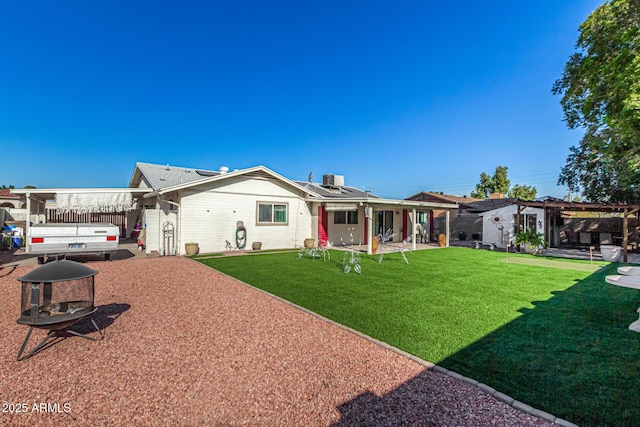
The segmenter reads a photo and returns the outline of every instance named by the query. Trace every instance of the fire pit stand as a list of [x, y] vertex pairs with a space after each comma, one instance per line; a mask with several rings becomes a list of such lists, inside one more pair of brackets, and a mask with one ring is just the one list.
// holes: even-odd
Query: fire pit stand
[[[17, 279], [22, 284], [21, 316], [16, 323], [31, 326], [17, 356], [18, 361], [27, 359], [43, 348], [49, 340], [58, 336], [63, 331], [90, 340], [99, 340], [69, 329], [74, 324], [80, 320], [96, 312], [94, 305], [94, 276], [99, 272], [77, 262], [66, 260], [61, 260], [46, 264]], [[23, 358], [21, 358], [34, 328], [50, 330], [46, 337]], [[90, 318], [91, 323], [102, 339], [104, 335], [94, 320]]]

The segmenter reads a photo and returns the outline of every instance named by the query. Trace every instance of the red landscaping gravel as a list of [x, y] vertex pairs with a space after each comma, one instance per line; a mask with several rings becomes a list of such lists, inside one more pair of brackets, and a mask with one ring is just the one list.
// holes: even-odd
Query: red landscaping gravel
[[[199, 263], [180, 257], [157, 258], [87, 263], [97, 271], [95, 304], [100, 308], [94, 317], [107, 336], [97, 343], [77, 337], [63, 338], [26, 361], [18, 362], [15, 358], [29, 327], [16, 324], [20, 309], [20, 284], [16, 279], [36, 267], [0, 268], [0, 330], [2, 335], [0, 375], [1, 426], [214, 426], [218, 425], [297, 426], [406, 425], [461, 426], [552, 426], [546, 421], [523, 413], [491, 397], [470, 384], [430, 370], [413, 361], [219, 273]], [[46, 331], [35, 329], [27, 351], [46, 335]], [[96, 336], [85, 319], [75, 329]], [[27, 411], [16, 413], [18, 407]]]

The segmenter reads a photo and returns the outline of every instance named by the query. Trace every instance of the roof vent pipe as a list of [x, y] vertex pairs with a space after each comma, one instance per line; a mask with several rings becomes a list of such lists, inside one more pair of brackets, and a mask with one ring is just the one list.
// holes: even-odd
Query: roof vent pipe
[[219, 169], [220, 174], [224, 174], [228, 173], [229, 169], [227, 166], [221, 166]]

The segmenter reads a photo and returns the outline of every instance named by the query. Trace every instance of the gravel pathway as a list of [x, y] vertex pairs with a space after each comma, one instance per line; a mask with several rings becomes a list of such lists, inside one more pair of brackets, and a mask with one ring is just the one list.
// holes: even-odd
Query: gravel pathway
[[[553, 424], [514, 409], [465, 382], [427, 369], [422, 365], [225, 276], [201, 264], [179, 257], [87, 263], [100, 272], [96, 277], [96, 320], [107, 336], [102, 341], [94, 342], [73, 336], [59, 340], [24, 362], [16, 362], [16, 355], [29, 327], [15, 323], [20, 311], [20, 284], [16, 279], [35, 267], [0, 268], [0, 329], [3, 343], [0, 347], [0, 399], [2, 406], [0, 425], [21, 426], [71, 425], [76, 426], [228, 426], [313, 426], [390, 425], [463, 426], [549, 426]], [[47, 332], [35, 329], [29, 345], [35, 345]], [[88, 322], [82, 320], [75, 329], [92, 334]]]

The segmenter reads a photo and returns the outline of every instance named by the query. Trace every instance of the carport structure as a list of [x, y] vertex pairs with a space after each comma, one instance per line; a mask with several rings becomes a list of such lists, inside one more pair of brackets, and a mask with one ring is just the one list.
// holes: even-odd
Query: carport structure
[[630, 231], [629, 228], [629, 218], [635, 218], [636, 220], [633, 230], [633, 240], [638, 248], [638, 226], [640, 218], [640, 204], [593, 203], [591, 202], [569, 202], [558, 199], [550, 199], [552, 198], [541, 201], [528, 201], [516, 200], [517, 207], [516, 232], [519, 233], [520, 215], [522, 207], [532, 207], [544, 209], [546, 219], [544, 223], [544, 232], [545, 240], [550, 242], [553, 241], [554, 229], [560, 226], [559, 218], [562, 218], [562, 212], [588, 212], [605, 213], [612, 214], [614, 213], [622, 215], [621, 245], [623, 249], [623, 261], [627, 263]]
[[25, 207], [27, 211], [27, 217], [25, 235], [29, 235], [28, 231], [32, 223], [40, 223], [45, 221], [48, 203], [55, 201], [57, 209], [72, 212], [91, 212], [95, 213], [128, 212], [136, 209], [136, 200], [150, 191], [146, 188], [75, 188], [45, 189], [30, 188], [28, 189], [11, 189], [11, 193], [24, 196], [26, 200]]

